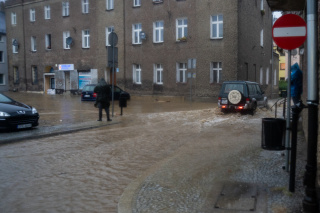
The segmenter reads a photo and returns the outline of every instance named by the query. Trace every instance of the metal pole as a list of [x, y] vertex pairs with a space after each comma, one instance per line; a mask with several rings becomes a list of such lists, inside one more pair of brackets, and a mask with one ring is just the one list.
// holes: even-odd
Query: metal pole
[[314, 0], [307, 0], [307, 62], [308, 74], [307, 72], [308, 80], [307, 84], [308, 86], [308, 95], [307, 99], [308, 109], [308, 140], [307, 157], [307, 161], [306, 170], [304, 178], [304, 185], [306, 185], [305, 196], [303, 202], [303, 209], [307, 212], [318, 212], [318, 203], [316, 186], [317, 164], [317, 159], [318, 121], [318, 84], [317, 82], [318, 78], [317, 74], [318, 68], [317, 64], [319, 62], [317, 53], [318, 49], [318, 45], [317, 41], [318, 37], [318, 33], [317, 29], [318, 25], [317, 21], [318, 19], [318, 1]]
[[112, 117], [114, 117], [114, 80], [115, 64], [115, 53], [114, 49], [115, 51], [114, 38], [114, 33], [112, 29], [113, 34], [112, 32], [112, 40], [113, 44], [112, 47], [113, 59], [112, 74]]
[[291, 95], [291, 50], [288, 50], [288, 58], [287, 71], [288, 75], [287, 80], [287, 109], [286, 128], [286, 140], [285, 144], [286, 148], [286, 164], [285, 168], [288, 173], [289, 169], [290, 151], [291, 147], [290, 146], [290, 117]]

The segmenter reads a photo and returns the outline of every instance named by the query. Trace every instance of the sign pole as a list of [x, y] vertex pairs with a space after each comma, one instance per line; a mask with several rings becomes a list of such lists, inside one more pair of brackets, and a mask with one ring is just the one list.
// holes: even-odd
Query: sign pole
[[290, 135], [291, 131], [290, 126], [290, 119], [291, 101], [291, 50], [288, 50], [288, 57], [287, 72], [288, 76], [287, 81], [287, 108], [286, 127], [286, 135], [285, 139], [286, 139], [285, 143], [286, 149], [286, 164], [285, 168], [288, 173], [289, 171], [290, 153]]
[[[113, 62], [112, 69], [112, 117], [114, 117], [114, 80], [115, 64], [115, 53], [114, 48], [115, 50], [115, 46], [113, 43], [112, 48], [113, 59], [112, 62], [113, 60], [112, 64]], [[114, 42], [114, 33], [113, 33], [112, 34], [112, 42]], [[112, 33], [113, 31], [112, 29]]]

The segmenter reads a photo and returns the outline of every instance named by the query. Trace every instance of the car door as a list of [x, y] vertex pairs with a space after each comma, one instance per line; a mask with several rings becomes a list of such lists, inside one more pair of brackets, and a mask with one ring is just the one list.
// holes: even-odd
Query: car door
[[251, 101], [252, 99], [251, 104], [255, 101], [256, 101], [257, 97], [257, 92], [254, 84], [248, 84], [249, 96], [249, 97]]
[[256, 96], [257, 104], [261, 106], [262, 105], [264, 105], [264, 96], [262, 91], [259, 85], [255, 84], [257, 85], [254, 85], [256, 89], [257, 93]]

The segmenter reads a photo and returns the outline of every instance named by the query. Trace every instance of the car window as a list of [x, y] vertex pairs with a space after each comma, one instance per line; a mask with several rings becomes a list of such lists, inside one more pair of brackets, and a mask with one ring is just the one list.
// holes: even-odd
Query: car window
[[228, 93], [232, 90], [237, 90], [241, 92], [242, 94], [244, 90], [243, 88], [243, 84], [231, 84], [227, 83], [229, 84], [225, 84], [224, 93]]
[[0, 102], [8, 102], [6, 103], [11, 102], [12, 102], [12, 100], [5, 96], [1, 94], [0, 95]]
[[93, 91], [95, 87], [94, 85], [89, 85], [91, 86], [88, 85], [86, 86], [84, 86], [82, 90], [83, 91]]
[[114, 92], [119, 93], [121, 92], [121, 89], [118, 87], [114, 87]]
[[249, 85], [249, 94], [252, 95], [256, 95], [257, 94], [256, 89], [255, 85], [256, 87], [256, 85], [249, 84], [248, 87]]
[[256, 89], [258, 94], [262, 94], [262, 93], [261, 89], [259, 85], [256, 85]]

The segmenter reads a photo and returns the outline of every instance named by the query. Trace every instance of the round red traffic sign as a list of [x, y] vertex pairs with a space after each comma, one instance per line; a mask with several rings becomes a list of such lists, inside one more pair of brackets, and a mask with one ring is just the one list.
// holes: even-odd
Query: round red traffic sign
[[280, 17], [274, 24], [272, 30], [272, 36], [274, 41], [279, 47], [283, 49], [290, 50], [295, 49], [301, 46], [305, 41], [307, 37], [307, 27], [305, 22], [300, 16], [292, 14], [288, 14]]

